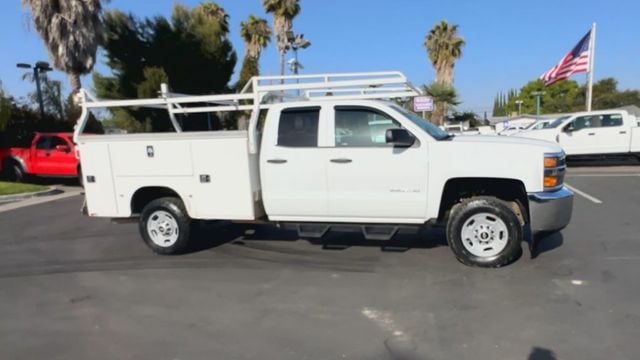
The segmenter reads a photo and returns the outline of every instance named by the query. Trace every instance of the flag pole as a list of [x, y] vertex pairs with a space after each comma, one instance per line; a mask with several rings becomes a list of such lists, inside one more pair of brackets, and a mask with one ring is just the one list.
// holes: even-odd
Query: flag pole
[[592, 111], [592, 96], [593, 80], [593, 76], [595, 57], [595, 51], [596, 29], [596, 23], [593, 23], [591, 29], [589, 51], [590, 51], [589, 60], [589, 68], [587, 76], [587, 86], [586, 103], [586, 107], [587, 111]]

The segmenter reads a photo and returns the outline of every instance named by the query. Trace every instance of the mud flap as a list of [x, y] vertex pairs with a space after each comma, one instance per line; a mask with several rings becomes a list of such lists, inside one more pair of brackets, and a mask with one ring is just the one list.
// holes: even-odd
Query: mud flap
[[534, 236], [532, 230], [531, 232], [530, 224], [525, 224], [524, 229], [523, 236], [524, 234], [524, 242], [526, 243], [529, 253], [529, 258], [534, 260], [537, 255], [536, 250], [536, 248], [538, 244], [537, 238]]
[[88, 215], [88, 210], [87, 206], [86, 195], [83, 200], [83, 204], [80, 210], [83, 215]]

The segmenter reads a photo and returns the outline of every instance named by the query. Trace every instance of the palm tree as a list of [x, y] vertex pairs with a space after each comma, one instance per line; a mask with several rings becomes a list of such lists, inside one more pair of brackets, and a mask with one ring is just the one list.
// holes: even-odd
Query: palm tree
[[[262, 51], [268, 45], [272, 31], [268, 24], [267, 20], [250, 15], [246, 22], [241, 22], [241, 36], [245, 43], [245, 54], [238, 82], [236, 86], [237, 91], [241, 91], [249, 80], [254, 76], [259, 75], [259, 59]], [[247, 114], [243, 113], [237, 120], [237, 128], [240, 130], [245, 130], [247, 126]]]
[[81, 87], [80, 76], [88, 73], [92, 70], [96, 60], [96, 52], [103, 36], [102, 9], [100, 0], [69, 0], [63, 1], [55, 0], [22, 0], [23, 6], [30, 8], [32, 20], [36, 30], [42, 38], [47, 48], [54, 67], [66, 73], [69, 77], [72, 93], [76, 93]]
[[263, 0], [263, 5], [267, 13], [273, 14], [273, 20], [277, 47], [280, 55], [280, 74], [284, 76], [285, 66], [285, 55], [288, 49], [287, 32], [292, 30], [292, 21], [299, 13], [301, 9], [299, 2], [299, 0]]
[[458, 25], [452, 25], [442, 20], [431, 29], [425, 40], [424, 45], [428, 52], [429, 59], [436, 72], [436, 82], [443, 83], [449, 85], [453, 85], [453, 70], [455, 65], [455, 61], [462, 57], [462, 48], [465, 44], [464, 39], [458, 35]]
[[268, 24], [267, 20], [250, 15], [247, 22], [241, 22], [241, 36], [245, 42], [246, 50], [246, 55], [256, 59], [259, 59], [262, 49], [266, 48], [270, 40], [270, 37], [272, 33], [271, 29]]
[[449, 106], [454, 106], [460, 104], [457, 93], [453, 86], [438, 82], [434, 82], [432, 84], [424, 86], [424, 92], [428, 95], [432, 97], [435, 105], [432, 115], [432, 119], [436, 120], [437, 125], [442, 125], [445, 113]]
[[229, 24], [228, 22], [229, 16], [222, 7], [215, 3], [211, 1], [205, 1], [193, 10], [197, 14], [201, 14], [206, 17], [216, 19], [220, 25], [220, 30], [222, 34], [226, 34], [224, 36], [229, 33]]
[[[440, 20], [429, 32], [425, 39], [424, 45], [427, 50], [429, 59], [436, 73], [435, 83], [441, 84], [445, 85], [455, 92], [453, 88], [454, 70], [455, 63], [462, 55], [462, 48], [465, 44], [464, 39], [457, 33], [458, 25], [449, 24], [444, 20]], [[449, 102], [435, 100], [436, 108], [433, 114], [433, 119], [440, 125], [442, 124], [448, 108]], [[437, 89], [440, 93], [447, 92], [445, 88], [443, 87]]]

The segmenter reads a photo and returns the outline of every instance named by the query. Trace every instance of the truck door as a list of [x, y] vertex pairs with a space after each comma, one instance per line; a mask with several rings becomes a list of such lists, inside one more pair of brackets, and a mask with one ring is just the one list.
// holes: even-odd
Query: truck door
[[564, 126], [561, 132], [558, 136], [559, 143], [563, 148], [567, 155], [575, 155], [594, 154], [599, 152], [599, 147], [597, 134], [595, 128], [600, 127], [599, 123], [600, 119], [597, 116], [588, 115], [576, 117], [568, 124]]
[[629, 126], [624, 124], [623, 120], [623, 116], [621, 113], [599, 114], [601, 127], [593, 129], [597, 133], [598, 141], [599, 153], [624, 153], [629, 152], [630, 148], [631, 134]]
[[51, 136], [45, 135], [41, 135], [36, 141], [35, 145], [32, 149], [31, 164], [31, 168], [32, 172], [38, 174], [42, 174], [46, 173], [45, 171], [48, 167], [50, 152]]
[[335, 145], [328, 148], [328, 166], [329, 212], [332, 217], [351, 221], [374, 222], [389, 222], [410, 220], [423, 221], [427, 203], [426, 193], [428, 165], [427, 146], [417, 141], [412, 147], [398, 148], [386, 143], [386, 129], [401, 128], [400, 123], [384, 112], [374, 108], [359, 106], [335, 106], [331, 130]]
[[[264, 207], [270, 219], [275, 220], [283, 219], [292, 220], [296, 219], [303, 220], [309, 218], [326, 216], [328, 212], [326, 172], [327, 163], [325, 150], [319, 147], [320, 130], [322, 126], [321, 115], [321, 108], [318, 106], [289, 108], [282, 110], [277, 118], [268, 118], [267, 127], [264, 132], [260, 157], [261, 178]], [[268, 116], [279, 113], [272, 110]]]
[[68, 139], [60, 136], [51, 136], [50, 153], [50, 157], [49, 155], [47, 174], [55, 175], [72, 176], [76, 175], [77, 160], [73, 151], [71, 144]]

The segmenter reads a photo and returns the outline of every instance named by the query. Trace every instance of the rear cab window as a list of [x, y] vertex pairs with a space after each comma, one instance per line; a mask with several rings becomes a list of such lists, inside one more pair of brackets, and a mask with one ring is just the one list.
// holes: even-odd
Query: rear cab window
[[318, 133], [320, 113], [320, 107], [306, 107], [304, 108], [292, 108], [281, 110], [278, 126], [278, 130], [277, 145], [285, 147], [318, 147]]

